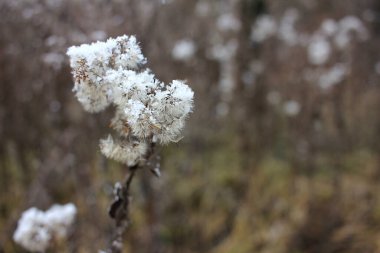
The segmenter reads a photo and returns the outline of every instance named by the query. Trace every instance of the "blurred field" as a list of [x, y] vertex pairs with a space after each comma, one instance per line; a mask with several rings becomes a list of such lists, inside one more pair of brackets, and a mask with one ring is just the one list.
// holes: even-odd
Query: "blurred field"
[[97, 141], [107, 134], [112, 110], [94, 116], [84, 112], [71, 91], [73, 84], [65, 52], [67, 47], [123, 34], [135, 34], [148, 60], [148, 65], [163, 82], [184, 78], [195, 91], [195, 109], [188, 121], [183, 139], [179, 143], [161, 147], [162, 176], [159, 180], [146, 171], [140, 171], [133, 185], [132, 224], [126, 236], [126, 252], [286, 253], [380, 252], [380, 2], [375, 0], [288, 0], [126, 0], [91, 1], [61, 0], [1, 0], [0, 8], [0, 252], [25, 252], [11, 240], [21, 212], [33, 205], [45, 210], [54, 203], [74, 202], [79, 209], [77, 220], [69, 239], [50, 252], [95, 252], [105, 248], [111, 237], [113, 225], [107, 214], [107, 209], [112, 200], [112, 184], [125, 178], [126, 168], [101, 156]]

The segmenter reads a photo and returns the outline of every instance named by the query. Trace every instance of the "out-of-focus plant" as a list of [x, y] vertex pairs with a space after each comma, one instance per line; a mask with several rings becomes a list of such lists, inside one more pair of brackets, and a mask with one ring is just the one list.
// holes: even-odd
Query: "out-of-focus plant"
[[65, 205], [53, 205], [50, 209], [45, 212], [33, 207], [25, 211], [18, 222], [18, 226], [13, 236], [14, 241], [24, 247], [24, 248], [33, 252], [45, 252], [50, 247], [59, 241], [67, 237], [68, 232], [74, 220], [77, 211], [76, 206], [70, 203]]
[[[115, 199], [110, 208], [109, 214], [116, 222], [116, 234], [111, 246], [106, 252], [121, 252], [123, 247], [122, 237], [130, 221], [129, 216], [129, 188], [136, 171], [141, 168], [149, 167], [149, 161], [154, 155], [154, 147], [157, 142], [164, 144], [178, 141], [180, 133], [184, 125], [185, 119], [192, 110], [194, 93], [183, 81], [175, 80], [169, 84], [165, 84], [156, 79], [149, 69], [142, 70], [141, 66], [146, 63], [146, 59], [143, 55], [135, 37], [125, 35], [114, 39], [110, 38], [105, 42], [99, 42], [70, 47], [67, 52], [69, 57], [75, 84], [73, 89], [78, 100], [87, 112], [99, 112], [112, 105], [117, 109], [110, 125], [116, 132], [116, 137], [109, 136], [100, 141], [101, 152], [107, 157], [122, 163], [128, 166], [130, 173], [123, 185], [118, 182], [115, 186]], [[154, 166], [149, 168], [156, 176], [160, 175], [159, 166]]]

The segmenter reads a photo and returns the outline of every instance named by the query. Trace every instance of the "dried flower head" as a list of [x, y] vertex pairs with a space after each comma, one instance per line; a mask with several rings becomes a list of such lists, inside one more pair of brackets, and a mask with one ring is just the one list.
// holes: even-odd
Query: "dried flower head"
[[183, 81], [175, 80], [169, 84], [165, 84], [156, 79], [153, 73], [148, 69], [142, 70], [141, 67], [146, 61], [134, 36], [125, 35], [114, 39], [110, 37], [107, 41], [70, 47], [67, 52], [75, 81], [74, 91], [78, 100], [88, 112], [98, 112], [104, 110], [107, 106], [112, 105], [117, 109], [110, 125], [118, 133], [118, 137], [115, 141], [111, 136], [100, 141], [101, 152], [108, 157], [131, 166], [139, 162], [147, 151], [147, 143], [158, 141], [162, 143], [166, 143], [178, 140], [188, 115], [192, 110], [194, 93]]

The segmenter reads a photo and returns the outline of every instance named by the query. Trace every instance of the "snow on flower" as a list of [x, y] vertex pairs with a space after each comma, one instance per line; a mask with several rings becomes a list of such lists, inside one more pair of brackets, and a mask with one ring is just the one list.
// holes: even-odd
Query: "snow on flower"
[[90, 44], [84, 44], [80, 46], [73, 46], [68, 49], [67, 54], [70, 58], [70, 64], [73, 70], [73, 74], [75, 83], [73, 91], [75, 92], [79, 102], [83, 105], [84, 109], [90, 112], [98, 112], [104, 110], [112, 102], [107, 95], [111, 88], [104, 81], [105, 72], [110, 69], [127, 68], [136, 69], [140, 64], [144, 64], [146, 60], [142, 54], [135, 37], [122, 36], [115, 39], [109, 39], [105, 42], [98, 42]]
[[[118, 134], [118, 138], [109, 137], [100, 141], [100, 147], [103, 154], [107, 157], [132, 166], [142, 159], [148, 149], [146, 144], [154, 140], [163, 143], [173, 142], [178, 140], [186, 118], [192, 110], [194, 93], [184, 81], [175, 80], [168, 84], [160, 82], [149, 69], [142, 69], [142, 65], [147, 62], [143, 55], [135, 37], [125, 35], [114, 39], [110, 38], [105, 42], [99, 42], [71, 47], [67, 50], [74, 79], [74, 91], [79, 102], [83, 105], [84, 109], [90, 112], [99, 112], [112, 104], [116, 109], [115, 117], [111, 120], [111, 126]], [[192, 56], [196, 49], [194, 43], [189, 40], [184, 40], [177, 43], [173, 51], [173, 58], [184, 60]]]

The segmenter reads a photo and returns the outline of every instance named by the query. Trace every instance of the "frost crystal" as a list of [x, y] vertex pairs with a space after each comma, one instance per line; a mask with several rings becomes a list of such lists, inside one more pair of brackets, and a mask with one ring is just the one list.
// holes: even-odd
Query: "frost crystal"
[[[79, 102], [83, 105], [84, 109], [90, 112], [98, 112], [104, 110], [107, 106], [112, 105], [117, 109], [110, 126], [118, 133], [118, 138], [114, 140], [111, 136], [100, 141], [100, 147], [103, 154], [108, 157], [131, 166], [139, 162], [144, 156], [147, 151], [147, 143], [154, 141], [165, 143], [178, 141], [188, 115], [192, 110], [194, 93], [183, 81], [175, 80], [169, 84], [165, 84], [155, 78], [154, 74], [148, 69], [144, 70], [140, 68], [146, 61], [137, 42], [135, 37], [125, 35], [114, 39], [110, 38], [105, 42], [99, 42], [70, 47], [67, 52], [75, 82], [73, 89]], [[195, 47], [191, 41], [183, 41], [173, 53], [174, 58], [186, 59], [194, 53]]]
[[72, 203], [64, 205], [53, 205], [50, 209], [45, 212], [33, 207], [25, 211], [18, 222], [18, 226], [13, 236], [14, 241], [26, 249], [35, 252], [44, 252], [49, 246], [53, 238], [59, 239], [65, 237], [67, 234], [68, 230], [73, 222], [76, 214], [76, 208]]

